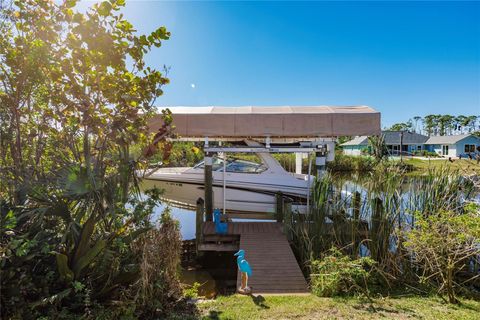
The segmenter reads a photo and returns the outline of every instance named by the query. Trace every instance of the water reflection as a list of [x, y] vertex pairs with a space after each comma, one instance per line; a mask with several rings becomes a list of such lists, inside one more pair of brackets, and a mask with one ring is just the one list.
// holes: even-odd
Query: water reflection
[[195, 238], [195, 223], [196, 215], [194, 211], [170, 206], [166, 203], [162, 203], [162, 204], [156, 207], [152, 218], [155, 222], [159, 218], [162, 212], [168, 207], [170, 208], [172, 217], [179, 221], [180, 226], [180, 230], [183, 240], [190, 240]]

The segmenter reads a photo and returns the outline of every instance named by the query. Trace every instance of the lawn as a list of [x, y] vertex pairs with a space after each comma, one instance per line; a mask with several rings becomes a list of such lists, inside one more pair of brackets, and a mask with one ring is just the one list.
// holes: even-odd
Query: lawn
[[406, 296], [402, 297], [376, 298], [372, 304], [365, 299], [355, 298], [320, 298], [313, 295], [301, 296], [247, 296], [234, 295], [230, 296], [221, 296], [214, 300], [208, 300], [197, 303], [198, 315], [192, 319], [381, 319], [405, 319], [409, 318], [418, 319], [479, 319], [480, 309], [480, 301], [465, 300], [459, 305], [450, 305], [443, 302], [440, 298], [432, 297]]
[[480, 165], [475, 160], [463, 159], [456, 159], [451, 162], [446, 159], [441, 159], [425, 160], [414, 158], [407, 158], [403, 160], [407, 164], [412, 164], [415, 168], [414, 173], [421, 173], [426, 171], [430, 168], [434, 169], [447, 168], [459, 170], [463, 173], [472, 174], [480, 174]]

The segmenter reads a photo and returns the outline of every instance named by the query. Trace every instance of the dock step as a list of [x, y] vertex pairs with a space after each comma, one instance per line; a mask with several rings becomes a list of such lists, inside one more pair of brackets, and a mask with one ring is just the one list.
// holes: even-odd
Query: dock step
[[240, 240], [240, 236], [238, 235], [234, 235], [228, 234], [224, 235], [216, 234], [208, 234], [203, 236], [205, 237], [203, 238], [204, 242], [237, 242]]
[[239, 249], [239, 245], [238, 244], [234, 244], [214, 243], [202, 243], [204, 244], [199, 244], [198, 249], [200, 251], [209, 251], [226, 252], [231, 251], [231, 252], [240, 250]]

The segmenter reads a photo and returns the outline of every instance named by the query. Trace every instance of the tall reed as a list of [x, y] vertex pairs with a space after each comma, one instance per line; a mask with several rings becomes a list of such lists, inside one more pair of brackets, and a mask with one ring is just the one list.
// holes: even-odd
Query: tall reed
[[421, 212], [428, 215], [441, 210], [461, 210], [462, 202], [472, 196], [471, 184], [460, 176], [458, 172], [447, 170], [432, 170], [425, 176], [412, 181], [400, 167], [391, 165], [387, 162], [380, 162], [375, 169], [353, 183], [342, 179], [329, 173], [315, 180], [312, 190], [312, 204], [310, 212], [304, 215], [295, 214], [290, 236], [299, 259], [303, 262], [307, 270], [310, 261], [320, 258], [332, 247], [340, 248], [344, 253], [354, 258], [361, 256], [370, 256], [376, 261], [378, 269], [383, 271], [392, 279], [399, 279], [408, 273], [409, 259], [402, 247], [402, 232], [414, 226], [413, 212]]

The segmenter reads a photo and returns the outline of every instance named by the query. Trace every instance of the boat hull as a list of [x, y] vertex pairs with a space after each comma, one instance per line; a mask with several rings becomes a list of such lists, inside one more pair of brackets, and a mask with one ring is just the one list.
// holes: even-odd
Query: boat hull
[[[273, 213], [275, 209], [275, 193], [238, 187], [227, 186], [225, 191], [226, 207], [229, 212], [238, 213], [246, 212], [267, 213]], [[194, 208], [198, 199], [200, 198], [204, 199], [205, 194], [204, 185], [200, 183], [160, 180], [155, 180], [145, 179], [143, 183], [143, 188], [149, 188], [156, 187], [163, 190], [162, 198], [168, 202], [173, 204], [178, 203], [179, 206], [185, 206]], [[213, 204], [214, 208], [223, 208], [223, 186], [215, 185], [212, 187], [213, 193]]]

